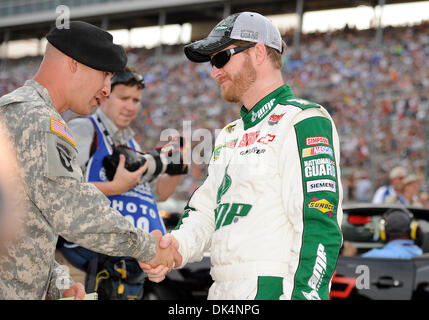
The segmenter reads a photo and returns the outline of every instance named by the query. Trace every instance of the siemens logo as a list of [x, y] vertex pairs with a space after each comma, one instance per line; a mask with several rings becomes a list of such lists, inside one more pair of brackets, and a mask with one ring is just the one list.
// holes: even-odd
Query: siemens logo
[[327, 191], [336, 193], [336, 183], [334, 180], [326, 179], [321, 179], [319, 180], [307, 181], [307, 192], [312, 193], [310, 192]]

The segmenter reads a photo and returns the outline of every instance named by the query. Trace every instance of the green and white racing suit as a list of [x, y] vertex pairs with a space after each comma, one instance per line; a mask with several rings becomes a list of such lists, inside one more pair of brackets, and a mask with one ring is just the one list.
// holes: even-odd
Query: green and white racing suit
[[255, 105], [249, 112], [242, 106], [241, 118], [227, 125], [217, 138], [209, 166], [207, 179], [193, 194], [177, 227], [172, 233], [179, 242], [179, 251], [183, 258], [183, 264], [201, 260], [205, 251], [209, 251], [211, 255], [211, 274], [215, 282], [209, 290], [209, 299], [329, 299], [330, 284], [342, 242], [341, 226], [342, 216], [342, 190], [339, 165], [340, 161], [339, 139], [332, 118], [322, 106], [294, 97], [289, 85], [284, 85], [271, 93]]

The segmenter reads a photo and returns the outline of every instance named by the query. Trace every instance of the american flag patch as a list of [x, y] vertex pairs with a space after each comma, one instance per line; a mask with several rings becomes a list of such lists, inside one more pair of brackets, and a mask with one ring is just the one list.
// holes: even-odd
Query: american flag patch
[[73, 134], [67, 126], [63, 123], [53, 118], [51, 118], [51, 131], [52, 131], [58, 134], [63, 137], [75, 146], [76, 146], [75, 138]]

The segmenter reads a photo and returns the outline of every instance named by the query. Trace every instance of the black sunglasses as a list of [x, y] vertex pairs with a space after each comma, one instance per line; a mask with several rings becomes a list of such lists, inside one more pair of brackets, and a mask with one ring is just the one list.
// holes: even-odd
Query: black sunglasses
[[213, 56], [210, 61], [211, 65], [214, 66], [219, 69], [224, 67], [229, 61], [232, 56], [236, 54], [244, 51], [250, 48], [255, 46], [257, 44], [252, 44], [252, 45], [241, 47], [236, 47], [226, 50], [220, 52]]
[[137, 84], [141, 89], [145, 88], [145, 85], [143, 76], [139, 74], [133, 72], [125, 71], [121, 71], [114, 74], [111, 80], [111, 86], [113, 86], [117, 84], [128, 84], [132, 82], [136, 82]]

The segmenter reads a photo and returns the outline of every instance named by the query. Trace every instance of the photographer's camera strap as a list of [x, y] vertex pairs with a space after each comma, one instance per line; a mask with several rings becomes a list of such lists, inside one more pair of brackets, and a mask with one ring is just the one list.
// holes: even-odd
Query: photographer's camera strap
[[96, 117], [97, 123], [100, 129], [103, 133], [110, 147], [110, 152], [113, 152], [115, 145], [111, 136], [105, 127], [99, 116], [97, 115]]

